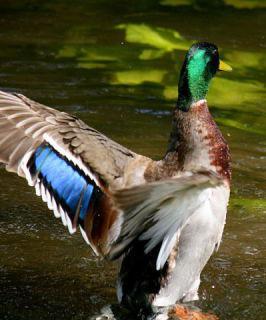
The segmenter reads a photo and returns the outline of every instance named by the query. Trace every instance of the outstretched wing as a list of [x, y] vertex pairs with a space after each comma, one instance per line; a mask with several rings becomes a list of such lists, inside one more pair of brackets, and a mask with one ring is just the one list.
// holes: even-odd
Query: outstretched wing
[[64, 224], [68, 226], [70, 233], [75, 232], [78, 225], [81, 227], [81, 231], [86, 241], [90, 243], [96, 252], [101, 252], [101, 245], [105, 242], [107, 237], [116, 237], [110, 230], [117, 218], [117, 212], [111, 210], [110, 199], [108, 195], [108, 189], [116, 179], [122, 176], [126, 164], [135, 157], [134, 153], [111, 140], [96, 130], [91, 128], [75, 117], [37, 103], [19, 94], [11, 94], [0, 91], [0, 161], [6, 165], [6, 169], [26, 178], [29, 184], [35, 187], [36, 191], [48, 205], [49, 209], [53, 210], [56, 217], [61, 217]]
[[85, 240], [89, 243], [96, 253], [107, 254], [111, 258], [119, 257], [136, 239], [146, 241], [146, 252], [150, 251], [161, 242], [161, 246], [157, 261], [157, 270], [162, 268], [178, 238], [179, 233], [190, 217], [207, 199], [209, 192], [204, 192], [222, 183], [221, 179], [215, 174], [210, 172], [198, 172], [167, 180], [145, 184], [109, 193], [115, 186], [114, 180], [123, 176], [125, 167], [138, 156], [129, 150], [116, 143], [97, 131], [89, 127], [77, 118], [37, 103], [21, 95], [4, 93], [0, 91], [0, 161], [6, 165], [6, 169], [26, 178], [29, 184], [35, 187], [36, 191], [53, 211], [56, 217], [60, 217], [71, 233], [75, 232], [78, 225]]
[[139, 240], [146, 241], [145, 252], [148, 253], [156, 246], [161, 243], [160, 250], [157, 259], [156, 266], [157, 270], [162, 269], [178, 239], [180, 232], [187, 222], [190, 216], [207, 200], [210, 195], [209, 188], [215, 188], [224, 182], [215, 173], [207, 171], [208, 172], [187, 173], [182, 176], [168, 180], [164, 180], [117, 191], [112, 194], [118, 206], [123, 212], [123, 221], [121, 233], [111, 250], [109, 256], [114, 259], [123, 253], [131, 245], [134, 240]]

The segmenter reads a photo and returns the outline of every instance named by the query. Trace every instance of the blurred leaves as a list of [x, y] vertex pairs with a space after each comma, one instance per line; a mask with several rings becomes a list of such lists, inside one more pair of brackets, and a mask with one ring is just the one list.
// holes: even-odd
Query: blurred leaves
[[225, 126], [230, 127], [252, 133], [260, 134], [261, 135], [265, 135], [265, 128], [260, 127], [259, 128], [257, 124], [253, 125], [245, 123], [241, 123], [241, 122], [236, 120], [224, 118], [215, 118], [216, 122]]
[[224, 0], [224, 1], [227, 5], [231, 5], [237, 8], [241, 9], [248, 8], [246, 9], [262, 8], [266, 8], [266, 1], [264, 0]]
[[144, 49], [140, 55], [139, 54], [139, 59], [144, 60], [151, 60], [155, 59], [160, 58], [166, 53], [164, 52], [166, 51], [162, 50], [146, 49], [145, 50]]
[[253, 210], [253, 212], [258, 212], [258, 209], [263, 210], [265, 213], [266, 207], [266, 200], [257, 198], [256, 199], [242, 198], [231, 198], [229, 203], [230, 207], [236, 207], [240, 208], [242, 207], [248, 210], [249, 211]]
[[163, 0], [159, 3], [162, 5], [174, 6], [189, 5], [193, 4], [193, 0]]
[[215, 103], [215, 105], [220, 105], [224, 108], [230, 108], [234, 107], [243, 108], [249, 108], [250, 104], [259, 104], [265, 97], [264, 85], [257, 81], [240, 81], [240, 79], [236, 79], [234, 80], [223, 78], [219, 76], [213, 79], [210, 89], [209, 96], [208, 94], [209, 99]]
[[233, 50], [229, 50], [231, 51], [227, 51], [224, 55], [226, 60], [227, 60], [233, 64], [235, 70], [235, 68], [236, 68], [241, 71], [246, 71], [250, 68], [255, 69], [259, 70], [258, 71], [263, 69], [266, 70], [266, 63], [265, 54], [260, 52], [239, 51]]
[[[177, 89], [178, 75], [181, 65], [178, 58], [180, 52], [184, 53], [190, 46], [192, 41], [185, 39], [180, 33], [175, 30], [157, 27], [141, 23], [137, 24], [129, 23], [116, 26], [117, 31], [122, 29], [125, 33], [123, 41], [112, 46], [91, 44], [87, 42], [83, 44], [78, 42], [69, 41], [58, 53], [57, 57], [76, 61], [77, 67], [90, 69], [97, 68], [107, 72], [106, 78], [110, 85], [123, 86], [133, 86], [136, 92], [138, 86], [142, 88], [143, 84], [148, 83], [155, 84], [157, 95], [169, 101], [176, 100], [178, 94]], [[250, 79], [254, 72], [262, 77], [266, 69], [265, 56], [262, 52], [221, 49], [222, 57], [232, 65], [233, 71], [230, 75], [222, 72], [212, 81], [208, 96], [209, 105], [225, 111], [216, 117], [219, 124], [249, 133], [265, 135], [265, 125], [262, 117], [258, 118], [256, 113], [265, 112], [262, 106], [262, 101], [265, 101], [265, 88], [263, 82]], [[161, 63], [167, 59], [173, 68], [168, 69]], [[162, 59], [165, 54], [167, 58]]]
[[162, 5], [171, 6], [179, 6], [188, 5], [196, 7], [205, 7], [205, 8], [209, 6], [220, 6], [224, 5], [232, 6], [238, 9], [246, 9], [265, 8], [266, 6], [266, 1], [264, 0], [211, 0], [213, 1], [205, 0], [163, 0], [159, 3]]
[[122, 58], [122, 54], [120, 50], [116, 47], [112, 48], [103, 46], [87, 45], [76, 44], [74, 45], [70, 44], [62, 47], [57, 54], [57, 58], [73, 58], [76, 62], [78, 67], [91, 69], [92, 68], [102, 68], [106, 67], [106, 63], [114, 62]]
[[152, 69], [154, 70], [146, 69], [148, 70], [142, 69], [141, 70], [137, 70], [119, 71], [114, 73], [114, 76], [112, 81], [111, 82], [112, 84], [129, 85], [139, 85], [145, 82], [161, 83], [163, 79], [163, 78], [167, 72], [166, 70], [160, 70]]
[[200, 8], [218, 6], [224, 5], [224, 4], [223, 0], [211, 0], [213, 1], [205, 0], [163, 0], [159, 3], [162, 5], [171, 6], [179, 6], [188, 5], [192, 6], [196, 8]]
[[163, 50], [167, 52], [175, 50], [187, 50], [191, 46], [192, 42], [187, 40], [179, 34], [181, 33], [174, 30], [157, 27], [153, 27], [145, 24], [122, 24], [116, 27], [119, 29], [125, 30], [125, 38], [127, 42], [143, 44], [151, 46], [155, 48]]

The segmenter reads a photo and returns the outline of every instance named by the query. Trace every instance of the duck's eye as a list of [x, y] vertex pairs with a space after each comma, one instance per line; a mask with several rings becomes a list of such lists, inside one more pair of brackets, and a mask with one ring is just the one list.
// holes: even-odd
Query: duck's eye
[[219, 50], [215, 49], [213, 50], [213, 54], [217, 55], [216, 54], [219, 52], [217, 51]]

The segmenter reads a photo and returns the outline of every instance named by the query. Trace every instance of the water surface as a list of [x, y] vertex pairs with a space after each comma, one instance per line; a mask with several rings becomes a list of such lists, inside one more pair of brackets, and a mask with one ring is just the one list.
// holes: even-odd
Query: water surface
[[[202, 274], [199, 306], [206, 311], [211, 310], [224, 319], [265, 319], [265, 230], [266, 214], [265, 159], [266, 155], [265, 100], [265, 58], [266, 2], [262, 0], [224, 0], [206, 1], [202, 0], [122, 1], [64, 1], [54, 0], [41, 4], [37, 1], [8, 1], [0, 3], [0, 89], [20, 92], [35, 100], [79, 116], [83, 120], [112, 138], [139, 153], [158, 159], [164, 154], [171, 121], [171, 111], [176, 100], [178, 74], [186, 50], [194, 40], [208, 40], [217, 44], [224, 60], [233, 66], [234, 71], [230, 74], [220, 73], [212, 84], [208, 98], [211, 111], [230, 145], [233, 161], [233, 187], [227, 222], [222, 243], [219, 252], [213, 256]], [[0, 270], [0, 319], [87, 319], [107, 304], [116, 302], [115, 287], [117, 264], [97, 260], [78, 234], [71, 236], [22, 179], [8, 173], [0, 167]]]

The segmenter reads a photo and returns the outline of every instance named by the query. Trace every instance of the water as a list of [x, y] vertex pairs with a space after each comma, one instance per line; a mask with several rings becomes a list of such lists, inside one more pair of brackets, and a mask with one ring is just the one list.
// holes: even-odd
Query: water
[[[211, 110], [230, 145], [233, 159], [233, 181], [231, 201], [222, 244], [218, 253], [213, 256], [202, 274], [201, 299], [198, 305], [206, 311], [211, 310], [223, 319], [265, 319], [265, 224], [266, 220], [265, 181], [266, 134], [265, 121], [265, 56], [266, 2], [262, 0], [223, 0], [210, 1], [198, 0], [126, 1], [77, 1], [73, 2], [54, 0], [41, 4], [37, 1], [8, 1], [0, 3], [0, 86], [3, 90], [20, 92], [38, 101], [76, 115], [89, 124], [119, 142], [139, 153], [158, 159], [164, 153], [171, 120], [171, 111], [176, 98], [178, 73], [187, 47], [195, 40], [207, 40], [218, 44], [223, 59], [233, 67], [234, 71], [229, 74], [221, 73], [213, 82], [208, 98]], [[78, 234], [70, 237], [59, 221], [55, 219], [24, 181], [0, 168], [0, 269], [0, 319], [87, 319], [107, 304], [116, 302], [115, 287], [117, 264], [97, 260]]]

